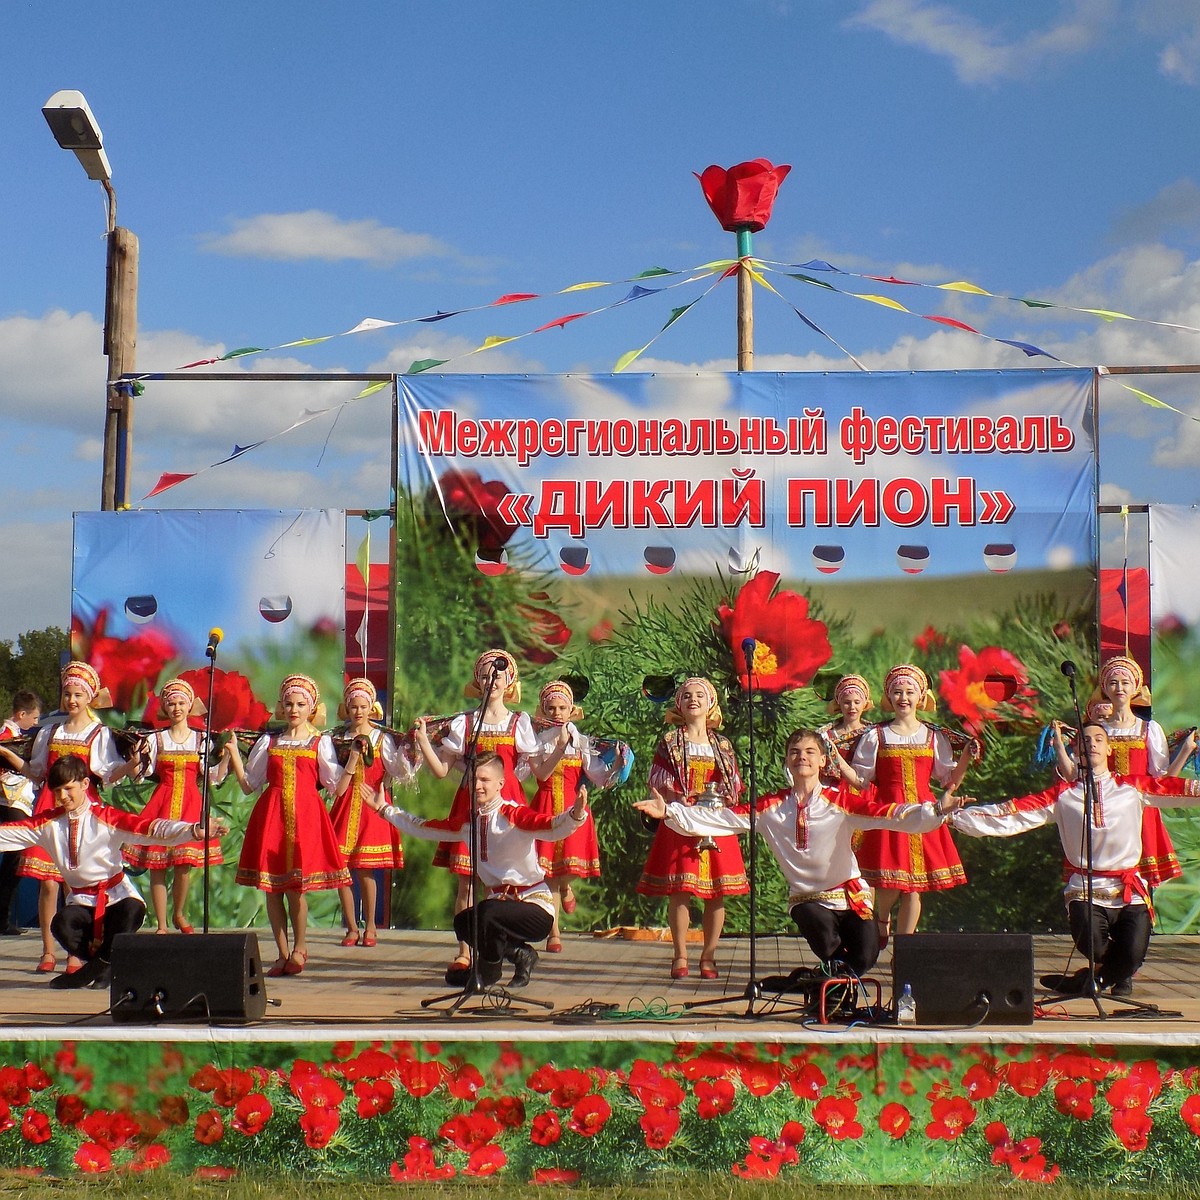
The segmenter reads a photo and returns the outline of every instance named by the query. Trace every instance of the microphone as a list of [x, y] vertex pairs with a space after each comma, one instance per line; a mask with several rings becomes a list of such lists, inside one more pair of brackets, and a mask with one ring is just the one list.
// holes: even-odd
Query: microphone
[[503, 673], [508, 670], [508, 663], [507, 659], [501, 656], [496, 656], [492, 662], [491, 666], [493, 671], [498, 674]]
[[1069, 679], [1075, 679], [1077, 672], [1076, 665], [1070, 660], [1064, 660], [1060, 666], [1060, 672]]
[[752, 666], [754, 654], [757, 646], [756, 638], [748, 636], [742, 640], [741, 645], [748, 669]]
[[223, 639], [223, 630], [219, 627], [214, 627], [210, 631], [205, 652], [206, 656], [210, 659], [214, 659], [216, 654], [216, 650], [218, 646]]

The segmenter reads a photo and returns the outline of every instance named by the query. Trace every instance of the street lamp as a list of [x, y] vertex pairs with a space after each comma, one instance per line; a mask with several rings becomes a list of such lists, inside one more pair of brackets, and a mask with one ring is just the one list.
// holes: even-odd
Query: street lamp
[[111, 181], [111, 168], [104, 150], [101, 131], [82, 93], [65, 89], [52, 95], [41, 109], [59, 146], [74, 153], [90, 179], [101, 182], [107, 197], [107, 240], [104, 339], [103, 349], [108, 361], [104, 431], [101, 509], [110, 510], [129, 507], [129, 470], [132, 454], [132, 387], [116, 382], [136, 369], [138, 240], [132, 231], [116, 226], [116, 196]]

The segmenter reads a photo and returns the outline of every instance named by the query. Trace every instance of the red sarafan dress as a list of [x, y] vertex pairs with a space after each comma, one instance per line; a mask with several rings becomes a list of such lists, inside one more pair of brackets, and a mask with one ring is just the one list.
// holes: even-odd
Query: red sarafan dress
[[[528, 774], [528, 759], [540, 750], [529, 715], [523, 712], [510, 712], [503, 725], [480, 724], [476, 748], [477, 753], [492, 752], [504, 763], [505, 773], [501, 794], [505, 800], [526, 804], [527, 797], [520, 780]], [[472, 712], [457, 715], [437, 748], [439, 756], [447, 764], [463, 766], [465, 752], [470, 743], [476, 714]], [[472, 873], [468, 842], [439, 842], [432, 862], [433, 866], [448, 868], [454, 874], [468, 876]], [[456, 826], [470, 826], [471, 801], [465, 770], [446, 820]]]
[[334, 802], [331, 818], [341, 851], [352, 870], [401, 869], [405, 863], [399, 830], [367, 805], [366, 800], [384, 789], [388, 778], [409, 778], [411, 772], [392, 738], [381, 730], [376, 729], [367, 734], [374, 749], [373, 763], [368, 768], [360, 761], [349, 786]]
[[[553, 818], [574, 805], [580, 785], [586, 780], [601, 788], [610, 782], [610, 773], [592, 749], [591, 739], [570, 725], [571, 741], [549, 777], [540, 781], [530, 807]], [[599, 877], [600, 873], [600, 854], [594, 820], [589, 807], [585, 822], [564, 839], [557, 841], [540, 840], [535, 844], [539, 862], [548, 879]], [[546, 754], [553, 752], [559, 727], [551, 726], [538, 733]]]
[[[933, 803], [932, 778], [944, 783], [954, 769], [950, 747], [944, 736], [927, 726], [906, 737], [895, 734], [884, 724], [872, 726], [859, 742], [853, 766], [860, 775], [872, 779], [880, 803]], [[947, 825], [924, 835], [911, 835], [892, 830], [866, 830], [855, 844], [855, 852], [864, 878], [876, 888], [902, 892], [924, 892], [949, 889], [967, 883], [966, 874]]]
[[[82, 732], [71, 734], [60, 725], [46, 726], [37, 734], [30, 761], [30, 771], [34, 777], [43, 781], [34, 806], [33, 817], [39, 817], [55, 808], [53, 793], [43, 784], [50, 768], [58, 758], [68, 755], [80, 757], [87, 762], [92, 777], [88, 782], [88, 793], [91, 804], [102, 804], [103, 800], [95, 784], [96, 777], [108, 784], [116, 768], [125, 764], [117, 752], [110, 730], [98, 720], [93, 720]], [[62, 876], [47, 853], [38, 848], [31, 848], [22, 852], [17, 872], [19, 876], [60, 883]]]
[[329, 737], [321, 734], [297, 741], [269, 734], [258, 740], [246, 763], [246, 779], [252, 790], [267, 784], [253, 807], [246, 829], [235, 882], [274, 893], [331, 889], [350, 885], [350, 878], [329, 815], [318, 791], [319, 785], [332, 790], [341, 774]]
[[[636, 891], [643, 895], [664, 896], [683, 893], [706, 899], [748, 893], [749, 884], [737, 835], [715, 837], [716, 849], [699, 849], [701, 839], [676, 833], [664, 821], [659, 823]], [[684, 729], [672, 729], [659, 742], [650, 771], [649, 786], [678, 793], [682, 803], [691, 805], [710, 780], [714, 780], [723, 792], [727, 806], [736, 803], [742, 787], [731, 742], [720, 734], [711, 732], [709, 747], [688, 743]]]
[[[201, 819], [203, 802], [198, 782], [202, 771], [200, 745], [203, 735], [191, 730], [183, 743], [177, 743], [166, 729], [154, 734], [151, 749], [150, 773], [159, 781], [142, 813], [145, 818], [157, 818], [194, 823]], [[202, 867], [204, 863], [204, 843], [198, 840], [170, 846], [129, 844], [124, 851], [125, 861], [135, 868], [163, 870], [179, 866]], [[214, 865], [224, 862], [219, 838], [210, 838], [208, 863]]]
[[[1164, 776], [1169, 765], [1166, 737], [1157, 722], [1138, 719], [1133, 729], [1103, 722], [1109, 737], [1109, 769], [1112, 774], [1122, 776]], [[1139, 872], [1151, 888], [1184, 874], [1159, 808], [1145, 806], [1142, 818], [1142, 855], [1139, 865]]]

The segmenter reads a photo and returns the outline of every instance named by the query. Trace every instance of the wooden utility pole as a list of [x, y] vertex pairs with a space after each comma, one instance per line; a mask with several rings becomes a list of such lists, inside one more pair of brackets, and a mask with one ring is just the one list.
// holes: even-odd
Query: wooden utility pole
[[129, 478], [132, 461], [133, 396], [130, 385], [116, 385], [121, 376], [136, 371], [138, 267], [138, 239], [129, 229], [115, 227], [108, 233], [104, 333], [104, 352], [108, 360], [104, 430], [101, 509], [108, 510], [130, 507]]

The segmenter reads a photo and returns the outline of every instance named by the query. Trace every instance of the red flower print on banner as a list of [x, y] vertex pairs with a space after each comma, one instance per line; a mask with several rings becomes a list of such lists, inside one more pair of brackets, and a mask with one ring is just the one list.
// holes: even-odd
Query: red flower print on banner
[[750, 1093], [757, 1097], [769, 1095], [782, 1083], [784, 1076], [783, 1067], [777, 1062], [752, 1062], [739, 1065], [739, 1073], [742, 1082]]
[[858, 1112], [857, 1103], [851, 1099], [826, 1095], [815, 1105], [812, 1113], [813, 1119], [829, 1137], [835, 1140], [856, 1140], [863, 1136], [864, 1128], [857, 1120]]
[[336, 1108], [315, 1107], [306, 1109], [297, 1122], [304, 1135], [306, 1144], [313, 1149], [322, 1149], [328, 1145], [340, 1124], [340, 1115]]
[[180, 1126], [187, 1123], [190, 1114], [186, 1100], [182, 1096], [170, 1095], [162, 1098], [158, 1107], [158, 1116], [169, 1126]]
[[939, 694], [969, 733], [979, 735], [986, 723], [1015, 718], [1033, 718], [1034, 710], [1029, 698], [1036, 694], [1028, 685], [1029, 679], [1026, 667], [1014, 654], [1002, 648], [993, 646], [984, 647], [977, 656], [968, 646], [962, 645], [959, 651], [959, 670], [944, 670], [939, 673]]
[[210, 1145], [219, 1141], [224, 1137], [225, 1131], [224, 1123], [220, 1114], [216, 1109], [211, 1109], [199, 1115], [196, 1120], [194, 1130], [194, 1140], [203, 1145]]
[[113, 1166], [111, 1152], [105, 1147], [94, 1142], [85, 1142], [79, 1147], [74, 1156], [74, 1162], [80, 1171], [86, 1174], [98, 1174], [110, 1172]]
[[398, 1182], [414, 1182], [452, 1178], [456, 1173], [454, 1166], [448, 1163], [439, 1165], [434, 1156], [431, 1145], [425, 1138], [413, 1136], [408, 1139], [409, 1151], [404, 1157], [404, 1165], [393, 1162], [390, 1169], [391, 1177]]
[[1137, 1109], [1118, 1109], [1112, 1113], [1112, 1126], [1114, 1134], [1128, 1152], [1137, 1153], [1145, 1150], [1148, 1144], [1149, 1135], [1153, 1127], [1153, 1122], [1148, 1114]]
[[913, 646], [924, 654], [943, 648], [947, 643], [946, 637], [932, 625], [927, 625], [924, 630], [913, 638]]
[[933, 1140], [954, 1140], [960, 1138], [975, 1121], [977, 1114], [970, 1102], [961, 1097], [949, 1097], [934, 1101], [931, 1107], [931, 1120], [925, 1130], [927, 1137]]
[[507, 1156], [499, 1146], [487, 1145], [477, 1149], [471, 1153], [467, 1163], [463, 1170], [464, 1175], [476, 1177], [488, 1177], [497, 1173], [507, 1163]]
[[549, 1146], [559, 1141], [562, 1133], [561, 1125], [558, 1115], [552, 1109], [537, 1115], [531, 1123], [530, 1136], [530, 1141], [537, 1145], [544, 1146]]
[[600, 1133], [611, 1116], [611, 1106], [602, 1096], [586, 1096], [575, 1105], [568, 1126], [570, 1130], [584, 1137], [593, 1137]]
[[962, 1088], [973, 1102], [977, 1103], [982, 1100], [988, 1099], [995, 1095], [1000, 1085], [1000, 1078], [994, 1070], [982, 1064], [976, 1063], [965, 1072], [962, 1078]]
[[1089, 1081], [1064, 1080], [1057, 1082], [1054, 1091], [1055, 1106], [1059, 1112], [1082, 1121], [1091, 1120], [1094, 1114], [1094, 1099], [1096, 1092], [1095, 1084]]
[[177, 653], [177, 648], [170, 638], [157, 630], [145, 629], [126, 639], [107, 636], [108, 609], [101, 609], [90, 631], [76, 618], [72, 619], [71, 638], [72, 655], [90, 664], [98, 673], [102, 686], [108, 689], [115, 709], [126, 714], [142, 706], [165, 666]]
[[247, 1137], [252, 1137], [261, 1132], [273, 1115], [273, 1106], [267, 1097], [258, 1093], [252, 1093], [238, 1101], [235, 1107], [232, 1122], [233, 1128]]
[[555, 661], [559, 653], [571, 639], [572, 631], [557, 614], [545, 608], [518, 602], [516, 610], [526, 623], [528, 634], [522, 641], [525, 658], [534, 663], [545, 665]]
[[449, 1073], [446, 1078], [447, 1091], [453, 1098], [463, 1100], [474, 1100], [485, 1083], [482, 1073], [472, 1064], [463, 1064]]
[[50, 1140], [53, 1135], [53, 1130], [48, 1117], [36, 1109], [28, 1109], [23, 1118], [21, 1128], [21, 1135], [24, 1140], [33, 1144], [41, 1144]]
[[61, 1126], [68, 1127], [76, 1125], [83, 1119], [86, 1111], [82, 1101], [77, 1095], [69, 1094], [61, 1096], [56, 1100], [55, 1109], [55, 1116]]
[[379, 1079], [361, 1080], [355, 1083], [353, 1091], [357, 1101], [357, 1115], [363, 1119], [369, 1119], [389, 1113], [394, 1106], [395, 1090], [390, 1081]]
[[1020, 1096], [1031, 1097], [1040, 1094], [1050, 1078], [1050, 1063], [1042, 1057], [1022, 1062], [1010, 1062], [1007, 1066], [1005, 1077], [1009, 1087]]
[[774, 165], [763, 157], [724, 168], [713, 164], [696, 176], [711, 210], [726, 231], [735, 232], [742, 229], [757, 232], [765, 228], [770, 218], [779, 187], [791, 169], [790, 165]]
[[1192, 1094], [1185, 1099], [1180, 1109], [1180, 1117], [1185, 1126], [1195, 1135], [1200, 1137], [1200, 1095]]
[[430, 1094], [441, 1082], [446, 1073], [446, 1068], [440, 1063], [433, 1061], [409, 1061], [401, 1064], [400, 1081], [411, 1096], [419, 1098]]
[[734, 1085], [729, 1079], [703, 1080], [697, 1080], [694, 1086], [694, 1093], [697, 1100], [697, 1116], [707, 1120], [728, 1114], [733, 1108], [736, 1094]]
[[[746, 687], [752, 670], [754, 686], [762, 692], [777, 693], [806, 686], [832, 655], [827, 628], [822, 622], [808, 618], [809, 603], [806, 597], [785, 589], [772, 594], [780, 578], [777, 572], [761, 571], [741, 588], [732, 606], [724, 602], [716, 608], [721, 630], [733, 653], [734, 664], [742, 686]], [[751, 663], [747, 663], [744, 646], [748, 638], [755, 642]]]
[[511, 490], [499, 480], [484, 482], [478, 472], [451, 470], [441, 476], [436, 489], [430, 492], [431, 503], [437, 504], [439, 488], [444, 512], [449, 521], [459, 530], [465, 531], [480, 550], [499, 550], [510, 540], [519, 527], [507, 521], [500, 515], [499, 506]]
[[665, 1149], [678, 1131], [681, 1121], [681, 1115], [678, 1108], [666, 1108], [648, 1107], [638, 1121], [644, 1135], [646, 1146], [653, 1150]]
[[144, 1146], [139, 1147], [134, 1157], [128, 1164], [128, 1170], [139, 1173], [143, 1173], [159, 1169], [167, 1165], [171, 1160], [171, 1154], [166, 1146], [156, 1143], [152, 1143]]
[[579, 1172], [570, 1169], [558, 1167], [551, 1167], [547, 1168], [536, 1168], [533, 1174], [533, 1183], [540, 1186], [551, 1185], [570, 1185], [578, 1182], [580, 1178]]
[[794, 1059], [793, 1070], [788, 1078], [788, 1082], [795, 1096], [799, 1099], [817, 1100], [828, 1081], [823, 1071], [813, 1063]]
[[900, 1139], [906, 1134], [911, 1125], [912, 1119], [911, 1115], [905, 1106], [897, 1102], [892, 1102], [883, 1106], [879, 1114], [878, 1121], [880, 1129], [890, 1137], [894, 1139]]

